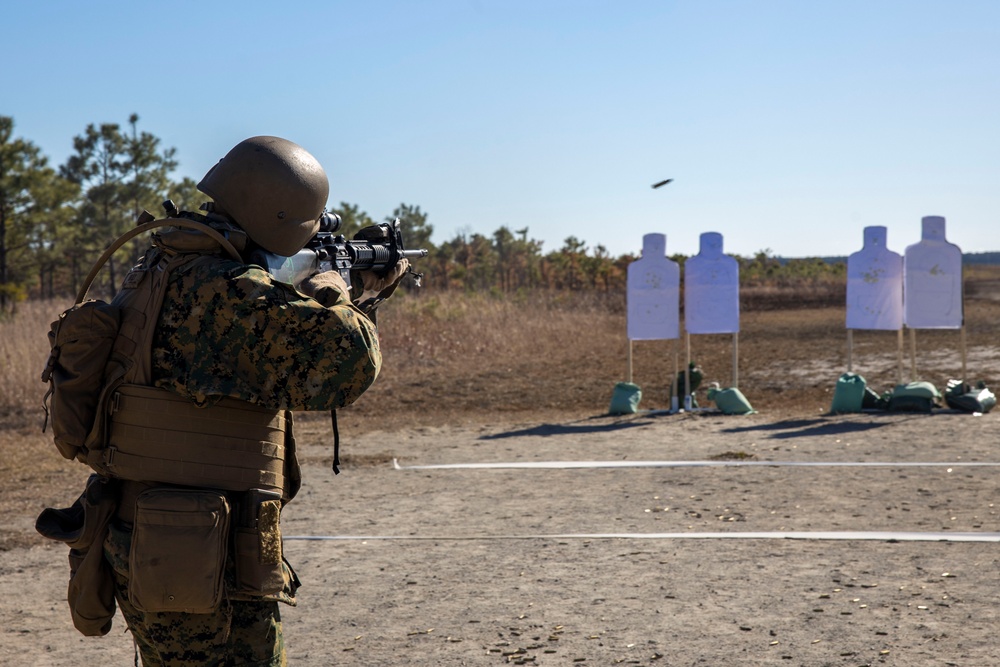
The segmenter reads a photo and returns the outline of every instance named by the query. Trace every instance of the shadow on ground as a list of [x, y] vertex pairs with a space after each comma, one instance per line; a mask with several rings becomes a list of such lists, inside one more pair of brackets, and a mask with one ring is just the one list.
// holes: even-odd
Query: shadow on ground
[[527, 436], [542, 437], [618, 432], [627, 429], [649, 425], [654, 422], [649, 418], [655, 413], [649, 412], [621, 417], [615, 417], [611, 415], [599, 415], [576, 421], [560, 424], [554, 424], [550, 423], [481, 436], [479, 440], [492, 440]]
[[792, 419], [763, 424], [756, 424], [751, 426], [722, 429], [727, 433], [760, 432], [773, 432], [768, 437], [776, 439], [787, 439], [803, 437], [842, 435], [860, 433], [895, 425], [902, 422], [929, 416], [925, 413], [909, 415], [901, 418], [899, 413], [892, 414], [883, 412], [871, 413], [872, 418], [885, 417], [890, 419], [866, 422], [842, 421], [831, 416], [812, 419]]

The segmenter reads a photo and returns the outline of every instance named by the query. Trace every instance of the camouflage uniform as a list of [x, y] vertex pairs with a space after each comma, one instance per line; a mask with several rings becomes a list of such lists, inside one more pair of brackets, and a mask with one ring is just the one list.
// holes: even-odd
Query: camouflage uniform
[[305, 297], [289, 286], [273, 281], [266, 271], [227, 260], [186, 272], [177, 270], [167, 291], [154, 340], [152, 353], [154, 384], [204, 405], [212, 397], [228, 396], [269, 408], [297, 410], [331, 410], [351, 404], [375, 380], [381, 360], [375, 328], [368, 318], [351, 306], [347, 297], [332, 289], [321, 289], [315, 299]]
[[[105, 545], [105, 555], [112, 567], [115, 587], [115, 596], [122, 614], [132, 634], [144, 667], [188, 667], [195, 665], [282, 667], [286, 665], [280, 614], [277, 602], [272, 600], [224, 600], [222, 608], [215, 614], [191, 614], [172, 612], [144, 613], [135, 609], [128, 599], [128, 559], [132, 532], [112, 521]], [[227, 589], [231, 584], [231, 567], [227, 575]], [[288, 589], [294, 595], [294, 586]]]
[[[376, 378], [381, 362], [375, 325], [334, 288], [322, 288], [310, 299], [287, 285], [275, 282], [265, 270], [222, 259], [179, 269], [172, 274], [155, 333], [152, 354], [154, 384], [205, 406], [222, 397], [232, 397], [271, 409], [326, 410], [344, 407], [359, 397]], [[129, 524], [112, 522], [105, 545], [105, 556], [114, 571], [117, 601], [134, 637], [145, 666], [232, 665], [274, 666], [286, 665], [278, 601], [293, 604], [298, 581], [286, 566], [286, 590], [269, 597], [240, 596], [234, 592], [231, 561], [226, 572], [226, 596], [220, 609], [213, 614], [141, 613], [128, 603], [128, 561], [131, 533]]]

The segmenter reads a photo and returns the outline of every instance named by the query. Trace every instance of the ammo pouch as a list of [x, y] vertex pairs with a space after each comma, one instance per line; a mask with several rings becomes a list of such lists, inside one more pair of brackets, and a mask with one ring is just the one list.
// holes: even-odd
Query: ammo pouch
[[220, 491], [158, 487], [143, 491], [137, 498], [129, 560], [128, 600], [141, 612], [166, 612], [211, 613], [218, 608], [222, 600], [230, 518], [230, 506], [225, 494]]
[[238, 593], [259, 596], [275, 595], [284, 589], [284, 578], [280, 524], [281, 497], [279, 493], [257, 489], [243, 493], [237, 503], [236, 524], [232, 531], [233, 537], [233, 559], [235, 574], [235, 588]]

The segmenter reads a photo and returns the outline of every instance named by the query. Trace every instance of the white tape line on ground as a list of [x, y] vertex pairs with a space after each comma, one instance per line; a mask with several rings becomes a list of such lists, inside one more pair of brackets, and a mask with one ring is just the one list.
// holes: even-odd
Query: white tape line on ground
[[918, 467], [943, 467], [948, 468], [967, 467], [999, 467], [1000, 462], [869, 462], [859, 461], [833, 462], [811, 461], [752, 461], [730, 460], [676, 461], [548, 461], [438, 464], [401, 466], [397, 459], [393, 459], [393, 468], [397, 470], [448, 470], [471, 469], [584, 469], [607, 468], [655, 468], [678, 467], [807, 467], [890, 467], [895, 468]]
[[781, 539], [788, 540], [917, 542], [1000, 542], [1000, 532], [903, 532], [881, 531], [773, 531], [769, 532], [701, 532], [679, 533], [584, 533], [560, 534], [423, 536], [419, 535], [395, 536], [364, 535], [318, 536], [300, 535], [282, 537], [286, 541], [426, 541], [521, 540], [596, 540], [613, 539], [628, 540], [661, 539], [688, 540], [696, 539], [765, 540]]

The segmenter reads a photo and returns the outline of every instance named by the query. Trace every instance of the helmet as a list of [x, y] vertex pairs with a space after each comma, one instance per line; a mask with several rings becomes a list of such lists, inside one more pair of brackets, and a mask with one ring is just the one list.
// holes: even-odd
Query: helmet
[[329, 183], [325, 172], [317, 160], [303, 148], [287, 140], [270, 136], [258, 136], [241, 141], [207, 173], [197, 185], [198, 190], [213, 198], [219, 208], [234, 219], [254, 242], [266, 250], [284, 256], [295, 255], [318, 230], [320, 217], [325, 207], [329, 193]]

